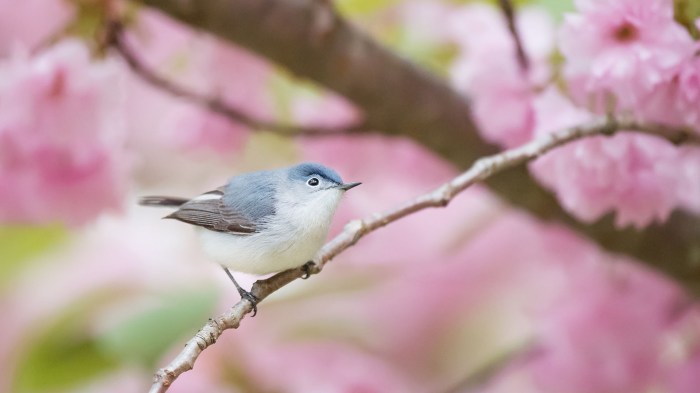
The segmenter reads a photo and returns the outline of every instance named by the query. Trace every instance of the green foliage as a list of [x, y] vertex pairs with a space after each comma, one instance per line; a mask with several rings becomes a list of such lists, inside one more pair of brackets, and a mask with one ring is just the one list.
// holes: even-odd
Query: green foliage
[[[546, 9], [559, 21], [564, 12], [574, 11], [573, 0], [510, 0], [517, 12], [518, 7], [529, 6], [538, 6]], [[453, 3], [468, 3], [479, 2], [478, 0], [452, 0]], [[498, 6], [499, 4], [499, 0], [486, 0], [485, 2]]]
[[167, 304], [146, 309], [114, 326], [101, 336], [95, 336], [90, 328], [95, 317], [106, 304], [124, 295], [111, 290], [89, 296], [65, 309], [54, 321], [42, 322], [40, 330], [26, 333], [25, 341], [18, 349], [21, 353], [11, 391], [18, 393], [36, 393], [70, 391], [119, 367], [144, 366], [146, 371], [150, 372], [168, 349], [184, 341], [184, 337], [193, 335], [213, 311], [217, 296], [214, 291], [180, 293], [170, 296]]
[[700, 17], [700, 0], [674, 0], [674, 14], [676, 21], [685, 27], [690, 32], [693, 37], [697, 39], [700, 35], [695, 25], [694, 21]]
[[411, 26], [404, 26], [385, 31], [383, 36], [379, 37], [384, 44], [390, 47], [401, 55], [405, 57], [438, 75], [443, 76], [447, 75], [449, 67], [457, 54], [457, 48], [453, 45], [435, 45], [434, 43], [424, 42], [419, 39], [415, 39], [411, 33]]
[[356, 16], [369, 15], [382, 10], [390, 6], [398, 4], [402, 2], [401, 0], [339, 0], [334, 3], [339, 12], [345, 16], [351, 17]]
[[99, 347], [107, 354], [123, 362], [131, 364], [136, 363], [148, 369], [154, 368], [166, 350], [172, 347], [176, 343], [184, 342], [184, 337], [193, 336], [213, 312], [217, 296], [217, 292], [209, 290], [202, 292], [189, 292], [173, 294], [169, 299], [168, 303], [143, 310], [130, 318], [114, 326], [105, 334], [99, 338]]
[[572, 12], [575, 10], [573, 0], [533, 0], [528, 3], [533, 5], [542, 7], [546, 9], [558, 24], [563, 19], [563, 15], [568, 12]]
[[16, 227], [0, 227], [0, 291], [16, 276], [16, 274], [33, 259], [53, 249], [64, 240], [67, 236], [66, 230], [59, 226], [37, 227], [26, 226]]
[[16, 393], [30, 393], [66, 391], [96, 377], [116, 367], [116, 362], [101, 352], [89, 332], [87, 324], [89, 317], [99, 309], [106, 296], [113, 297], [114, 294], [103, 293], [83, 300], [71, 306], [54, 321], [42, 324], [40, 332], [31, 332], [24, 339], [25, 343], [21, 348], [24, 357], [18, 363], [12, 391]]
[[[383, 25], [379, 27], [370, 24], [368, 28], [373, 36], [397, 52], [426, 68], [438, 75], [445, 76], [450, 65], [454, 59], [457, 49], [448, 45], [438, 45], [417, 40], [411, 34], [411, 26], [400, 27]], [[395, 6], [399, 6], [406, 1], [394, 0], [382, 0], [378, 1], [360, 0], [341, 0], [337, 3], [340, 11], [346, 16], [357, 19], [362, 19]], [[556, 21], [560, 22], [565, 12], [570, 12], [574, 10], [573, 0], [511, 0], [517, 12], [519, 8], [526, 6], [537, 6], [546, 9]], [[461, 5], [472, 3], [489, 3], [498, 7], [499, 0], [444, 0], [450, 3]]]

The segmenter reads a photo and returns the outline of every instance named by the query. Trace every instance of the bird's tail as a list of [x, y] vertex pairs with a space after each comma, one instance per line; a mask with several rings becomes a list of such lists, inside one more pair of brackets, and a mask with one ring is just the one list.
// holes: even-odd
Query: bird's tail
[[160, 207], [178, 207], [189, 201], [189, 199], [183, 198], [172, 197], [156, 196], [146, 196], [139, 199], [138, 203], [143, 206]]

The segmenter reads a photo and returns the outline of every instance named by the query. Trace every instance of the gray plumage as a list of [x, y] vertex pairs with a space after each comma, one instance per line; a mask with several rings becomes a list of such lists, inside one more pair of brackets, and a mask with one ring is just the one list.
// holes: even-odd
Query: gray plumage
[[235, 234], [248, 234], [256, 232], [258, 229], [254, 221], [238, 211], [226, 205], [221, 197], [224, 193], [221, 191], [212, 191], [203, 195], [220, 196], [215, 199], [193, 199], [184, 204], [177, 210], [163, 218], [170, 219], [174, 219], [214, 231]]
[[145, 197], [140, 202], [147, 206], [178, 207], [174, 212], [165, 217], [195, 225], [205, 252], [214, 260], [223, 266], [253, 274], [266, 274], [302, 265], [314, 256], [325, 240], [332, 217], [341, 198], [345, 191], [358, 185], [354, 183], [345, 184], [335, 171], [322, 165], [313, 163], [304, 163], [292, 167], [244, 174], [233, 177], [223, 186], [189, 200], [170, 197]]
[[303, 163], [293, 167], [274, 170], [259, 171], [239, 175], [231, 178], [226, 185], [189, 200], [181, 198], [151, 196], [142, 198], [139, 203], [146, 206], [179, 207], [176, 211], [163, 218], [174, 219], [214, 231], [241, 235], [259, 232], [266, 222], [266, 218], [274, 215], [277, 201], [275, 190], [280, 183], [286, 180], [303, 183], [311, 176], [316, 175], [336, 185], [344, 184], [341, 177], [333, 170], [320, 164], [314, 163]]
[[242, 212], [246, 212], [245, 218], [254, 222], [258, 222], [275, 213], [275, 188], [282, 174], [278, 171], [262, 171], [244, 174], [231, 178], [228, 184], [224, 187], [224, 194], [221, 201], [232, 210]]
[[143, 206], [162, 207], [178, 207], [184, 204], [189, 201], [189, 199], [183, 198], [174, 197], [154, 196], [147, 196], [139, 199], [139, 204]]
[[165, 217], [194, 225], [204, 251], [210, 258], [222, 266], [236, 287], [240, 295], [251, 303], [255, 315], [258, 298], [241, 287], [228, 269], [254, 274], [263, 275], [305, 265], [320, 249], [326, 237], [333, 215], [344, 192], [361, 183], [344, 183], [335, 171], [322, 165], [313, 163], [304, 163], [288, 168], [244, 174], [231, 178], [227, 184], [189, 200], [184, 198], [152, 196], [142, 198], [139, 202], [144, 206], [177, 207], [177, 210]]
[[316, 163], [303, 163], [293, 167], [288, 170], [288, 175], [290, 180], [305, 181], [309, 176], [318, 175], [331, 182], [338, 184], [342, 184], [343, 182], [340, 176], [332, 169]]
[[235, 234], [250, 234], [259, 231], [264, 224], [266, 218], [274, 214], [276, 200], [274, 190], [281, 176], [274, 171], [261, 171], [241, 175], [231, 178], [228, 184], [217, 189], [204, 194], [185, 203], [176, 211], [163, 218], [176, 219], [194, 225], [200, 226], [213, 231]]

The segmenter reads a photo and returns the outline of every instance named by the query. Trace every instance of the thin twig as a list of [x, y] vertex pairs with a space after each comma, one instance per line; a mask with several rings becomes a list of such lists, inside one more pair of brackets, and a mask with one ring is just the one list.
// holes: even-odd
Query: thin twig
[[[668, 140], [675, 144], [686, 143], [700, 144], [700, 137], [687, 130], [672, 128], [660, 124], [646, 123], [608, 118], [600, 118], [589, 123], [552, 133], [514, 149], [480, 159], [473, 164], [470, 169], [434, 190], [386, 211], [361, 220], [350, 221], [340, 234], [324, 245], [315, 257], [313, 267], [307, 271], [311, 274], [318, 274], [328, 262], [368, 234], [402, 218], [427, 208], [445, 206], [458, 194], [470, 186], [507, 169], [534, 159], [555, 148], [575, 140], [596, 135], [611, 135], [619, 131], [630, 131], [657, 136]], [[186, 345], [182, 352], [167, 366], [156, 373], [150, 393], [165, 392], [179, 375], [191, 369], [200, 353], [215, 342], [225, 330], [238, 327], [241, 321], [252, 309], [252, 305], [247, 299], [242, 299], [222, 315], [209, 321]], [[305, 274], [305, 270], [301, 267], [279, 273], [267, 279], [255, 282], [251, 290], [254, 296], [262, 300], [277, 290]]]
[[197, 105], [219, 114], [231, 121], [257, 131], [267, 131], [286, 136], [332, 136], [365, 133], [368, 125], [363, 121], [345, 127], [301, 126], [289, 125], [255, 119], [228, 104], [219, 98], [198, 93], [187, 89], [158, 74], [147, 66], [129, 46], [124, 36], [124, 28], [120, 21], [114, 20], [107, 22], [105, 43], [116, 50], [126, 62], [132, 71], [142, 79], [153, 86], [169, 93], [175, 96], [183, 98]]
[[529, 67], [529, 60], [525, 51], [523, 43], [515, 22], [515, 14], [513, 5], [510, 0], [499, 0], [500, 7], [506, 19], [507, 25], [514, 42], [516, 49], [517, 60], [522, 71], [528, 71]]

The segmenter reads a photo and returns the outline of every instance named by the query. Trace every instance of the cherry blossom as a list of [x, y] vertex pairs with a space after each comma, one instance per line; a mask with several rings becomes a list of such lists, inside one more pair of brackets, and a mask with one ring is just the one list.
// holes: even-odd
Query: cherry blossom
[[60, 35], [61, 31], [72, 19], [75, 13], [74, 7], [70, 1], [66, 0], [24, 0], [20, 1], [10, 0], [0, 0], [0, 48], [0, 56], [5, 56], [11, 53], [12, 47], [26, 47], [34, 49], [49, 42], [55, 36]]
[[509, 147], [516, 146], [531, 139], [534, 122], [534, 115], [532, 106], [533, 90], [537, 85], [546, 81], [549, 76], [548, 58], [554, 46], [554, 26], [548, 15], [536, 9], [525, 9], [518, 13], [516, 24], [522, 36], [524, 49], [530, 60], [530, 70], [523, 70], [517, 62], [515, 45], [501, 13], [493, 7], [481, 4], [467, 6], [456, 12], [450, 20], [451, 35], [460, 48], [459, 55], [451, 67], [451, 79], [457, 89], [470, 95], [473, 99], [473, 110], [481, 132], [487, 140]]
[[[563, 206], [582, 220], [593, 221], [612, 211], [616, 212], [616, 222], [619, 226], [632, 225], [642, 227], [654, 221], [663, 221], [679, 203], [678, 190], [682, 183], [678, 175], [680, 156], [676, 147], [664, 140], [650, 136], [627, 134], [622, 133], [611, 137], [595, 137], [575, 142], [547, 154], [533, 163], [530, 167], [538, 180], [555, 191]], [[536, 137], [563, 128], [580, 124], [594, 117], [590, 113], [577, 107], [553, 88], [540, 95], [536, 101], [537, 120]]]
[[582, 104], [593, 104], [593, 110], [602, 111], [613, 109], [634, 109], [642, 97], [649, 93], [656, 85], [670, 78], [676, 67], [692, 55], [694, 45], [689, 33], [673, 20], [673, 2], [669, 0], [578, 0], [576, 4], [579, 13], [567, 14], [560, 32], [559, 48], [566, 59], [564, 70], [573, 96]]
[[34, 57], [21, 52], [0, 63], [0, 200], [0, 221], [42, 223], [56, 221], [74, 225], [86, 222], [105, 210], [119, 209], [127, 181], [129, 160], [124, 149], [125, 136], [122, 118], [122, 103], [119, 91], [120, 81], [115, 64], [108, 60], [96, 62], [91, 60], [87, 48], [79, 41], [65, 41]]

